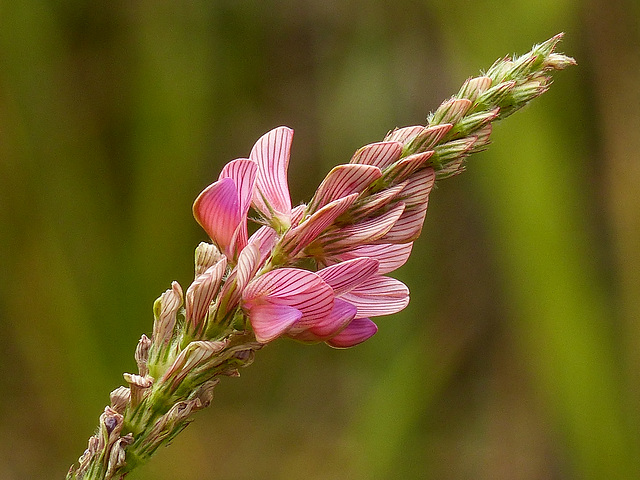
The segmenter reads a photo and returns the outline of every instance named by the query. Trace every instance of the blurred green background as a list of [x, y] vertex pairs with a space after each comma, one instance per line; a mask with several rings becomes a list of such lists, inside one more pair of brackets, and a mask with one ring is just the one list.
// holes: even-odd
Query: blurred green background
[[444, 182], [432, 193], [426, 226], [409, 263], [396, 273], [412, 290], [412, 304], [400, 314], [379, 321], [380, 333], [363, 345], [347, 351], [280, 341], [259, 353], [255, 365], [219, 385], [214, 401], [178, 439], [130, 479], [531, 479], [640, 479], [640, 5], [634, 0], [454, 1], [160, 1], [0, 0], [0, 479], [60, 479], [82, 452], [112, 389], [123, 383], [121, 373], [134, 371], [133, 351], [140, 334], [151, 332], [153, 300], [176, 279], [186, 286], [192, 278], [193, 248], [206, 237], [191, 217], [191, 203], [228, 160], [247, 155], [256, 138], [282, 123], [296, 129], [290, 173], [293, 201], [305, 201], [331, 166], [348, 161], [355, 148], [382, 138], [393, 127], [419, 123], [469, 77], [507, 53], [519, 53], [563, 30], [567, 35], [559, 49], [577, 58], [579, 65], [557, 75], [551, 91], [495, 128], [491, 149], [472, 158], [466, 174]]

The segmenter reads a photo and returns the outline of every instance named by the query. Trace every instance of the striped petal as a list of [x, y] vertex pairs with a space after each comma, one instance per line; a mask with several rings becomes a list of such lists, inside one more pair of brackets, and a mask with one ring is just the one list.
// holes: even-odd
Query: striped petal
[[339, 333], [325, 342], [333, 348], [348, 348], [363, 342], [373, 336], [377, 332], [378, 328], [374, 322], [367, 318], [356, 318], [345, 328]]
[[376, 241], [380, 243], [392, 243], [401, 244], [414, 241], [420, 236], [426, 216], [427, 210], [427, 204], [405, 211], [386, 234]]
[[216, 264], [210, 267], [202, 274], [197, 277], [187, 290], [185, 297], [185, 314], [186, 322], [190, 325], [190, 329], [196, 333], [200, 332], [203, 325], [203, 321], [208, 312], [211, 303], [218, 292], [224, 272], [226, 268], [226, 257], [222, 257]]
[[430, 149], [441, 141], [448, 132], [452, 129], [453, 125], [449, 123], [434, 125], [426, 128], [412, 139], [408, 146], [413, 151], [425, 151]]
[[370, 220], [345, 227], [320, 239], [323, 244], [325, 253], [336, 255], [344, 252], [361, 245], [371, 243], [385, 236], [392, 228], [404, 211], [404, 203], [400, 202], [384, 214]]
[[218, 247], [228, 258], [233, 258], [232, 239], [237, 228], [241, 222], [238, 194], [235, 183], [231, 178], [224, 178], [208, 186], [196, 199], [193, 206], [193, 213], [196, 220], [203, 228]]
[[425, 129], [425, 127], [421, 125], [415, 125], [417, 126], [412, 126], [396, 129], [391, 132], [385, 137], [385, 141], [394, 141], [404, 143], [406, 143]]
[[292, 327], [302, 316], [302, 312], [296, 308], [286, 305], [266, 303], [252, 307], [250, 314], [250, 322], [254, 332], [257, 341], [261, 343], [267, 343], [275, 339], [280, 336]]
[[350, 251], [340, 255], [340, 259], [344, 261], [349, 260], [354, 258], [367, 257], [378, 261], [378, 274], [384, 274], [389, 273], [399, 268], [406, 263], [410, 255], [412, 249], [413, 243], [404, 243], [400, 244], [363, 245], [355, 248]]
[[253, 202], [256, 209], [267, 218], [272, 218], [274, 214], [283, 219], [289, 219], [291, 212], [291, 202], [287, 180], [287, 175], [291, 145], [293, 137], [293, 130], [287, 127], [281, 126], [270, 131], [261, 137], [255, 144], [249, 157], [257, 162], [259, 169], [257, 184], [257, 189], [253, 197]]
[[353, 194], [334, 201], [323, 207], [297, 226], [288, 231], [282, 242], [283, 249], [288, 252], [289, 255], [294, 256], [315, 240], [329, 227], [333, 224], [338, 217], [347, 211], [357, 198], [358, 194]]
[[318, 188], [309, 206], [308, 212], [312, 212], [324, 206], [332, 201], [345, 197], [351, 194], [361, 192], [375, 181], [383, 175], [379, 167], [368, 165], [348, 164], [346, 165], [340, 165], [332, 169]]
[[237, 195], [239, 202], [239, 210], [241, 215], [246, 215], [250, 207], [256, 183], [258, 170], [258, 166], [255, 161], [248, 159], [236, 159], [226, 164], [223, 168], [218, 179], [230, 178], [234, 181], [237, 191]]
[[385, 172], [385, 179], [390, 179], [395, 183], [401, 182], [410, 176], [419, 169], [424, 166], [427, 161], [434, 153], [434, 151], [428, 151], [411, 155], [404, 158], [395, 164]]
[[431, 168], [427, 168], [416, 173], [409, 178], [405, 187], [399, 196], [403, 199], [408, 209], [416, 205], [424, 205], [428, 203], [429, 196], [435, 182], [435, 171]]
[[303, 315], [299, 323], [307, 327], [331, 313], [334, 299], [333, 290], [315, 273], [305, 270], [293, 268], [281, 268], [266, 273], [249, 283], [242, 294], [245, 308], [249, 310], [250, 318], [253, 305], [262, 303], [266, 301], [272, 304], [292, 306], [301, 311]]
[[361, 285], [342, 295], [341, 299], [350, 303], [356, 306], [358, 310], [357, 317], [364, 317], [386, 315], [397, 313], [406, 307], [409, 302], [409, 290], [403, 283], [398, 280], [384, 276], [378, 275], [369, 279]]
[[357, 150], [350, 161], [351, 164], [359, 164], [376, 166], [381, 169], [383, 169], [395, 162], [400, 158], [402, 151], [403, 144], [398, 141], [385, 141], [367, 145]]
[[354, 305], [339, 299], [335, 299], [333, 308], [330, 314], [323, 318], [307, 329], [294, 333], [296, 326], [286, 335], [302, 342], [310, 342], [314, 343], [326, 340], [334, 336], [348, 325], [355, 317], [357, 309]]
[[363, 283], [378, 271], [378, 264], [377, 260], [365, 257], [363, 258], [357, 258], [327, 267], [317, 272], [317, 273], [327, 284], [333, 288], [334, 295], [339, 296]]

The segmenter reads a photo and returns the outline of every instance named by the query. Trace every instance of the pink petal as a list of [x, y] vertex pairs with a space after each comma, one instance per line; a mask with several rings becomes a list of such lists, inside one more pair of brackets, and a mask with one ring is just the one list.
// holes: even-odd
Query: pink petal
[[273, 211], [279, 216], [289, 219], [291, 209], [291, 203], [287, 180], [287, 173], [293, 136], [293, 130], [287, 127], [281, 126], [270, 131], [261, 137], [255, 144], [250, 154], [250, 158], [258, 163], [259, 171], [257, 182], [257, 190], [253, 197], [254, 207], [267, 218], [271, 218]]
[[257, 341], [261, 343], [268, 343], [281, 335], [291, 328], [302, 316], [302, 312], [291, 306], [266, 303], [254, 306], [250, 311], [249, 318], [251, 324]]
[[417, 126], [412, 126], [396, 129], [388, 134], [385, 138], [386, 141], [395, 141], [399, 142], [406, 143], [425, 129], [425, 127], [421, 125], [415, 125]]
[[322, 182], [312, 200], [307, 211], [312, 212], [324, 206], [332, 201], [342, 198], [354, 193], [359, 193], [383, 175], [378, 167], [368, 165], [350, 164], [346, 165], [340, 165], [332, 169]]
[[385, 236], [392, 228], [404, 211], [404, 203], [398, 202], [394, 207], [384, 214], [376, 218], [363, 222], [348, 226], [325, 236], [320, 239], [323, 244], [325, 252], [330, 255], [336, 255], [342, 253], [362, 244], [371, 243]]
[[376, 273], [378, 269], [378, 262], [372, 258], [357, 258], [324, 268], [317, 273], [325, 282], [333, 288], [335, 296], [339, 296], [364, 282]]
[[250, 207], [253, 194], [255, 189], [258, 166], [255, 161], [248, 159], [236, 159], [226, 164], [223, 168], [220, 174], [219, 180], [226, 178], [231, 178], [234, 182], [236, 186], [239, 203], [239, 210], [241, 215], [246, 215]]
[[236, 269], [236, 274], [235, 278], [238, 291], [242, 291], [250, 280], [254, 277], [259, 267], [260, 251], [257, 245], [253, 244], [249, 244], [239, 253]]
[[294, 256], [301, 251], [332, 225], [337, 218], [348, 210], [357, 198], [358, 194], [353, 194], [334, 201], [323, 207], [297, 226], [288, 231], [282, 241], [282, 247], [289, 255]]
[[348, 348], [363, 342], [373, 336], [378, 331], [376, 324], [367, 318], [359, 318], [353, 320], [348, 326], [335, 336], [325, 342], [335, 348]]
[[292, 306], [303, 312], [303, 317], [299, 323], [308, 326], [329, 314], [332, 310], [334, 297], [332, 289], [315, 273], [305, 270], [293, 268], [280, 268], [266, 273], [249, 283], [243, 293], [243, 297], [245, 308], [251, 309], [256, 302], [261, 303], [265, 300], [273, 304]]
[[402, 191], [400, 196], [406, 204], [408, 209], [416, 205], [424, 205], [428, 203], [428, 199], [435, 182], [435, 172], [431, 167], [420, 171], [412, 175], [409, 179], [405, 187]]
[[456, 98], [452, 98], [442, 103], [433, 115], [432, 124], [442, 124], [446, 123], [453, 124], [458, 123], [471, 107], [472, 103], [469, 99], [463, 98], [460, 99]]
[[234, 181], [230, 178], [224, 178], [208, 186], [196, 199], [193, 206], [194, 217], [220, 249], [228, 257], [233, 259], [232, 239], [237, 228], [241, 222], [241, 217], [237, 190]]
[[381, 169], [383, 169], [395, 162], [401, 157], [403, 144], [397, 141], [387, 141], [383, 142], [379, 142], [364, 146], [355, 153], [350, 162], [352, 164], [360, 164], [377, 166]]
[[294, 333], [297, 326], [294, 326], [286, 335], [302, 342], [317, 342], [326, 340], [334, 335], [343, 329], [352, 321], [356, 314], [357, 308], [349, 303], [335, 298], [333, 309], [330, 314], [323, 318], [307, 329]]
[[268, 226], [263, 226], [256, 231], [248, 240], [248, 244], [257, 246], [260, 252], [260, 257], [259, 264], [262, 265], [266, 259], [266, 257], [270, 254], [277, 239], [277, 234], [274, 229]]
[[357, 205], [355, 205], [350, 213], [354, 219], [366, 218], [366, 217], [374, 215], [377, 211], [388, 204], [399, 195], [401, 191], [406, 187], [406, 181], [385, 189], [375, 194], [368, 196], [365, 201]]
[[401, 244], [414, 241], [420, 236], [426, 216], [427, 210], [427, 205], [425, 204], [404, 212], [387, 233], [376, 241], [382, 243], [392, 243]]
[[409, 302], [409, 290], [403, 283], [398, 280], [384, 276], [378, 275], [371, 278], [361, 285], [342, 295], [341, 299], [350, 303], [356, 306], [358, 310], [357, 317], [364, 317], [386, 315], [397, 313], [406, 307]]
[[454, 126], [450, 123], [445, 123], [443, 124], [433, 125], [425, 129], [412, 139], [411, 144], [411, 148], [418, 148], [423, 151], [430, 149], [439, 143], [450, 130]]
[[385, 274], [393, 271], [405, 264], [409, 257], [412, 249], [413, 243], [404, 243], [402, 244], [391, 244], [369, 245], [364, 245], [357, 247], [350, 251], [339, 256], [343, 260], [348, 260], [353, 258], [366, 257], [374, 259], [379, 262], [378, 269], [378, 274]]
[[400, 182], [404, 180], [424, 165], [427, 161], [434, 153], [434, 151], [427, 151], [408, 156], [399, 161], [385, 172], [385, 179], [393, 179], [393, 182]]

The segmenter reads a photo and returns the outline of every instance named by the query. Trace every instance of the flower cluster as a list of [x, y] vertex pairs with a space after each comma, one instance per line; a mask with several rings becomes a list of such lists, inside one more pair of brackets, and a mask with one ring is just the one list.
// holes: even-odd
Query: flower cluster
[[[395, 140], [372, 144], [356, 152], [351, 163], [334, 168], [323, 181], [309, 204], [292, 208], [287, 181], [287, 174], [293, 131], [286, 127], [277, 127], [260, 138], [247, 158], [233, 160], [224, 167], [218, 180], [205, 189], [194, 202], [194, 215], [221, 253], [215, 256], [216, 263], [200, 276], [209, 276], [198, 283], [200, 293], [212, 307], [199, 321], [208, 324], [202, 328], [194, 326], [194, 331], [206, 331], [230, 318], [245, 314], [259, 343], [267, 343], [282, 335], [306, 342], [324, 342], [335, 347], [349, 347], [364, 341], [378, 330], [369, 317], [396, 313], [409, 303], [409, 291], [403, 283], [384, 275], [403, 265], [411, 250], [411, 242], [420, 232], [425, 217], [428, 196], [435, 179], [434, 170], [423, 165], [433, 152], [420, 153], [401, 159], [403, 144]], [[250, 207], [257, 211], [260, 228], [249, 238], [247, 220]], [[219, 287], [219, 301], [211, 302]], [[220, 281], [224, 275], [227, 280], [220, 289]], [[216, 267], [227, 265], [228, 271]], [[299, 268], [304, 263], [312, 268]]]
[[[434, 181], [461, 173], [468, 156], [487, 147], [494, 121], [505, 118], [547, 90], [551, 81], [550, 72], [574, 64], [573, 59], [554, 52], [560, 34], [520, 57], [499, 59], [484, 75], [468, 79], [456, 95], [442, 103], [424, 124], [392, 130], [383, 140], [358, 149], [347, 164], [337, 166], [324, 178], [309, 203], [293, 207], [286, 179], [294, 131], [286, 127], [277, 127], [258, 139], [248, 157], [229, 161], [216, 180], [197, 197], [192, 213], [213, 242], [200, 244], [195, 251], [195, 278], [185, 292], [176, 281], [155, 303], [152, 338], [142, 335], [134, 354], [139, 374], [124, 374], [128, 386], [116, 389], [79, 464], [70, 470], [67, 479], [96, 479], [121, 478], [177, 435], [188, 423], [192, 413], [209, 405], [220, 376], [238, 376], [238, 368], [251, 364], [258, 349], [282, 336], [308, 343], [323, 342], [338, 349], [354, 346], [370, 338], [378, 330], [371, 318], [396, 313], [409, 303], [409, 290], [403, 283], [386, 275], [406, 263], [414, 241], [421, 233]], [[255, 232], [248, 224], [251, 210], [255, 213]]]

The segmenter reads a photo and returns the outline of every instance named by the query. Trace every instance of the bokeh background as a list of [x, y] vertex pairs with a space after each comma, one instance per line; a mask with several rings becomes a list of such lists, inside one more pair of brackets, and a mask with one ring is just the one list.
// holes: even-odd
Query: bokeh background
[[256, 138], [282, 123], [296, 129], [290, 173], [293, 201], [305, 201], [330, 167], [348, 160], [357, 147], [381, 139], [390, 128], [420, 123], [467, 78], [505, 54], [521, 52], [559, 32], [567, 32], [560, 49], [576, 57], [580, 66], [558, 73], [551, 91], [495, 128], [491, 149], [472, 158], [464, 175], [442, 182], [432, 194], [426, 226], [409, 263], [396, 273], [412, 290], [412, 303], [403, 313], [379, 321], [380, 333], [362, 346], [344, 351], [279, 341], [260, 352], [254, 365], [218, 386], [214, 403], [168, 448], [129, 478], [142, 479], [627, 479], [640, 478], [640, 4], [634, 0], [452, 1], [154, 1], [0, 1], [0, 479], [60, 479], [84, 449], [112, 389], [122, 384], [122, 372], [134, 370], [133, 350], [140, 335], [151, 331], [153, 301], [176, 279], [186, 286], [192, 277], [193, 248], [206, 237], [191, 217], [191, 202], [229, 159], [247, 155]]

